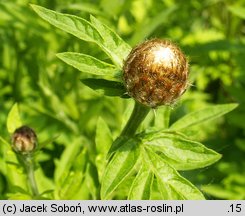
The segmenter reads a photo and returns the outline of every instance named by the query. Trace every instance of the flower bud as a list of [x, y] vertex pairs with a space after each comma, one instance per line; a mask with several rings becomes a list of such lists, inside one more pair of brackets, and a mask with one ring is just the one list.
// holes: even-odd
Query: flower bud
[[168, 40], [156, 39], [152, 39], [136, 46], [130, 53], [125, 62], [123, 69], [123, 75], [125, 86], [128, 92], [127, 93], [137, 101], [146, 106], [154, 108], [161, 105], [171, 105], [184, 93], [188, 85], [188, 62], [185, 56], [177, 46]]
[[13, 148], [15, 152], [23, 154], [29, 154], [33, 152], [36, 149], [37, 145], [37, 137], [34, 131], [34, 130], [27, 126], [23, 126], [21, 127], [16, 129], [12, 137], [12, 148]]

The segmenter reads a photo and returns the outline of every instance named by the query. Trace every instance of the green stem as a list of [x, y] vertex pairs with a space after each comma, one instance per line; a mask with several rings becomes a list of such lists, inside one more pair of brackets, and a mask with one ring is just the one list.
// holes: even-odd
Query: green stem
[[37, 197], [39, 194], [38, 189], [35, 178], [34, 173], [34, 164], [32, 155], [20, 155], [21, 159], [23, 162], [24, 168], [26, 172], [28, 181], [33, 197]]
[[133, 136], [136, 132], [138, 128], [149, 112], [150, 110], [150, 108], [142, 105], [136, 102], [135, 103], [134, 108], [132, 113], [129, 119], [121, 133], [118, 138], [114, 141], [110, 150], [109, 151], [109, 158], [113, 152], [126, 142], [126, 140]]
[[120, 136], [125, 136], [129, 137], [133, 136], [136, 132], [139, 126], [145, 118], [149, 112], [150, 110], [151, 109], [147, 107], [140, 104], [136, 102], [135, 103], [134, 109], [129, 119], [122, 132]]

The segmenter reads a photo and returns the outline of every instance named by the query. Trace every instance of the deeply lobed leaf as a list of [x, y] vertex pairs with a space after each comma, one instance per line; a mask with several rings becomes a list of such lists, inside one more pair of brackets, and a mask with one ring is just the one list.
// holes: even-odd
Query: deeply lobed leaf
[[147, 163], [154, 174], [156, 176], [159, 190], [163, 199], [173, 200], [176, 199], [199, 200], [205, 199], [202, 193], [193, 185], [187, 180], [179, 175], [177, 171], [158, 155], [149, 149], [146, 149], [145, 153], [145, 157], [147, 161]]
[[146, 146], [154, 151], [159, 153], [162, 158], [173, 167], [178, 170], [188, 170], [200, 168], [205, 167], [214, 163], [220, 159], [221, 155], [214, 151], [206, 147], [200, 143], [186, 139], [183, 135], [177, 133], [171, 132], [159, 132], [157, 133], [152, 133], [145, 135], [142, 142]]
[[154, 179], [154, 175], [153, 173], [148, 167], [146, 163], [143, 163], [132, 184], [129, 192], [128, 199], [133, 200], [149, 200], [151, 196], [152, 184]]

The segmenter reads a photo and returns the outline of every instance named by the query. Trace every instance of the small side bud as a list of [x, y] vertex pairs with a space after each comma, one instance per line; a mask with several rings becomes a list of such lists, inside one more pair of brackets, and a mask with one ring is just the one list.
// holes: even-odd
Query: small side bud
[[188, 86], [188, 62], [185, 56], [179, 48], [179, 47], [167, 40], [157, 39], [151, 39], [153, 40], [146, 41], [140, 44], [133, 49], [127, 58], [124, 65], [123, 70], [124, 83], [129, 95], [142, 104], [149, 107], [155, 108], [161, 105], [171, 105], [183, 94]]
[[31, 153], [36, 149], [37, 145], [37, 137], [35, 132], [34, 131], [34, 130], [27, 126], [23, 126], [21, 127], [16, 129], [12, 137], [12, 147], [15, 152], [23, 154], [29, 154]]

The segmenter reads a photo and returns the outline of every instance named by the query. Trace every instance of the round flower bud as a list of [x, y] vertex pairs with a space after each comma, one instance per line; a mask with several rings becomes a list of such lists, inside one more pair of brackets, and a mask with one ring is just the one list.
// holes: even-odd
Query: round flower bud
[[16, 153], [27, 154], [31, 153], [36, 149], [37, 145], [37, 137], [34, 131], [34, 130], [27, 126], [23, 126], [17, 129], [16, 129], [12, 137], [12, 147]]
[[128, 94], [140, 103], [146, 106], [154, 108], [161, 105], [171, 105], [184, 93], [188, 85], [188, 62], [185, 56], [177, 46], [168, 40], [157, 39], [153, 39], [142, 43], [135, 47], [130, 53], [125, 62], [123, 69], [123, 75], [124, 81]]

